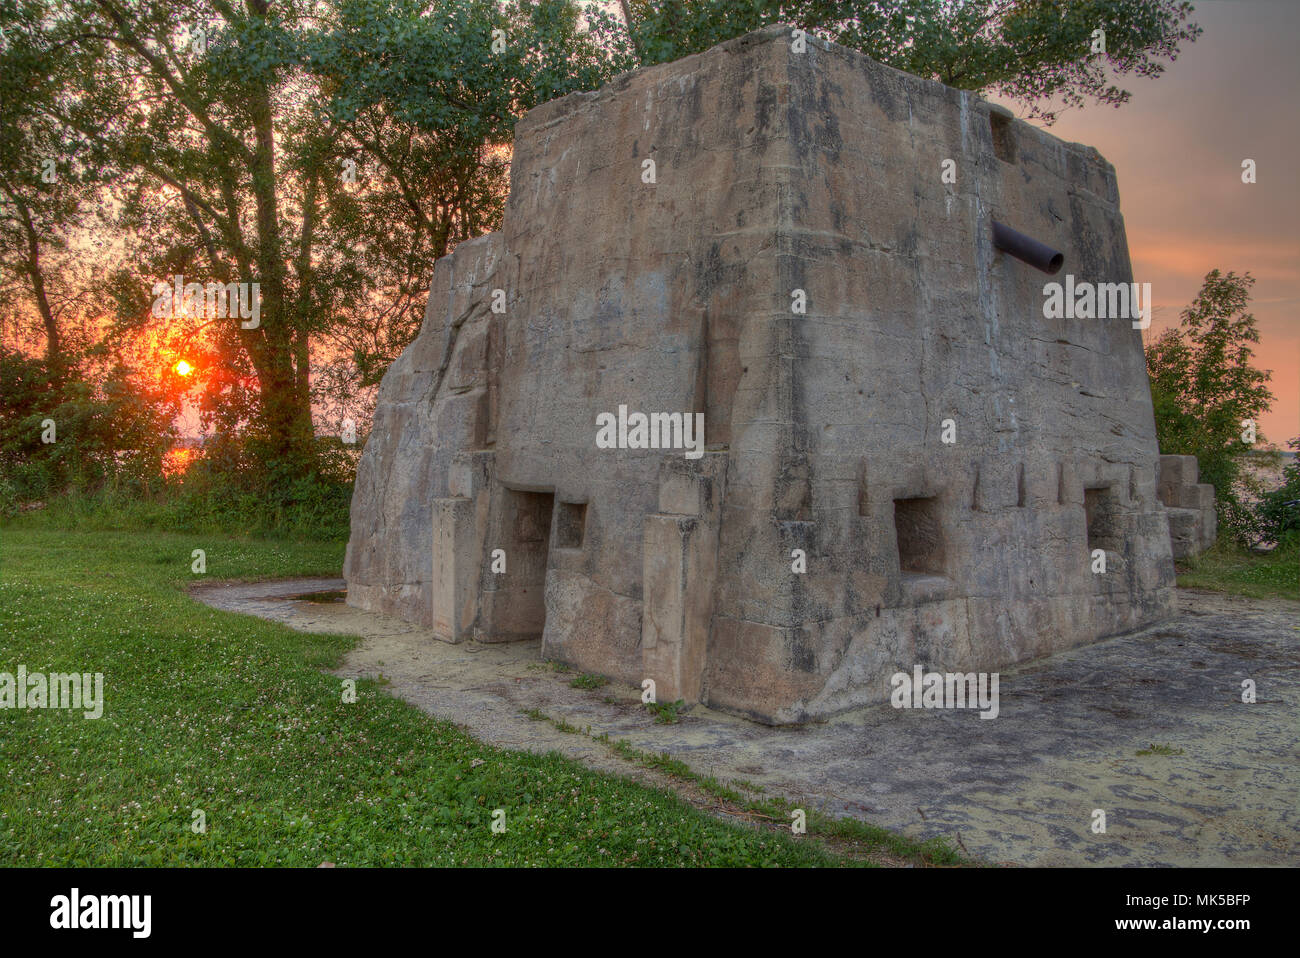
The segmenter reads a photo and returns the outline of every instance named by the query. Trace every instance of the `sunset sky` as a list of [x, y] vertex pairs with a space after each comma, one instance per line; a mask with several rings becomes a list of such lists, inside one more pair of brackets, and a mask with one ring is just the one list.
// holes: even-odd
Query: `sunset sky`
[[[1064, 113], [1050, 132], [1058, 137], [1095, 146], [1116, 168], [1135, 281], [1151, 283], [1155, 308], [1150, 336], [1175, 323], [1210, 269], [1250, 272], [1257, 280], [1251, 305], [1261, 333], [1256, 364], [1273, 372], [1274, 407], [1260, 422], [1261, 435], [1279, 447], [1300, 432], [1300, 212], [1300, 131], [1295, 100], [1300, 94], [1300, 60], [1295, 49], [1300, 32], [1300, 3], [1284, 0], [1196, 0], [1194, 18], [1205, 30], [1156, 81], [1132, 77], [1121, 85], [1133, 93], [1132, 101], [1118, 109], [1091, 107]], [[1241, 161], [1247, 157], [1257, 162], [1257, 184], [1241, 183]]]

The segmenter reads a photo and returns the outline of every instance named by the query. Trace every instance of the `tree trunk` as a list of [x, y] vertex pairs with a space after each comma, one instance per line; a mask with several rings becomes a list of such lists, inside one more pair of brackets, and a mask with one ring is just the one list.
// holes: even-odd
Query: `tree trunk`
[[54, 384], [62, 383], [65, 372], [60, 333], [48, 299], [40, 256], [39, 239], [26, 204], [15, 195], [13, 199], [22, 219], [28, 246], [27, 271], [31, 289], [41, 317], [46, 339], [45, 359]]
[[[271, 451], [291, 477], [310, 475], [315, 465], [314, 437], [305, 357], [297, 342], [302, 333], [294, 327], [299, 312], [290, 300], [277, 198], [273, 114], [270, 91], [263, 86], [254, 93], [251, 112], [257, 141], [251, 159], [252, 186], [256, 209], [257, 257], [262, 307], [260, 342], [261, 363], [254, 361], [258, 369], [262, 425], [271, 443]], [[306, 290], [299, 290], [299, 296], [307, 296]]]

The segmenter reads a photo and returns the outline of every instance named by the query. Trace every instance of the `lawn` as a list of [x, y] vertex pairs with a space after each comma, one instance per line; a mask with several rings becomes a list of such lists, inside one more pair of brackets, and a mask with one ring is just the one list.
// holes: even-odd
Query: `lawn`
[[[188, 598], [193, 549], [206, 550], [207, 578], [253, 578], [338, 574], [344, 546], [334, 543], [262, 541], [172, 532], [66, 531], [22, 519], [0, 525], [0, 672], [103, 672], [105, 708], [101, 719], [53, 709], [0, 709], [0, 865], [384, 865], [824, 865], [844, 862], [807, 838], [725, 822], [699, 811], [673, 794], [593, 772], [567, 759], [496, 749], [362, 682], [354, 704], [344, 703], [340, 680], [321, 670], [336, 663], [355, 639], [299, 633], [266, 621], [211, 609]], [[495, 809], [504, 810], [504, 833], [491, 830]], [[196, 811], [203, 814], [207, 831], [195, 832]]]
[[1184, 588], [1193, 588], [1234, 593], [1254, 598], [1279, 598], [1300, 600], [1300, 548], [1293, 544], [1288, 548], [1268, 554], [1252, 554], [1221, 539], [1205, 553], [1178, 561], [1177, 586]]

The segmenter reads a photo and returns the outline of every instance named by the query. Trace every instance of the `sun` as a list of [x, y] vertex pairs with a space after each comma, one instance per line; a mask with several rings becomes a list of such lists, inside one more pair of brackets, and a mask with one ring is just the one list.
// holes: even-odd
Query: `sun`
[[183, 377], [188, 375], [193, 371], [193, 367], [185, 360], [180, 360], [175, 364], [174, 369], [177, 374]]

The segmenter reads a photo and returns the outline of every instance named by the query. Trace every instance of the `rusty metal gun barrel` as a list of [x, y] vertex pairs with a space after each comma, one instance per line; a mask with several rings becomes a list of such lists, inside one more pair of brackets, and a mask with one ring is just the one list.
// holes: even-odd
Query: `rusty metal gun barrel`
[[1050, 275], [1059, 272], [1065, 260], [1063, 254], [1028, 236], [995, 220], [993, 220], [993, 243], [996, 248]]

